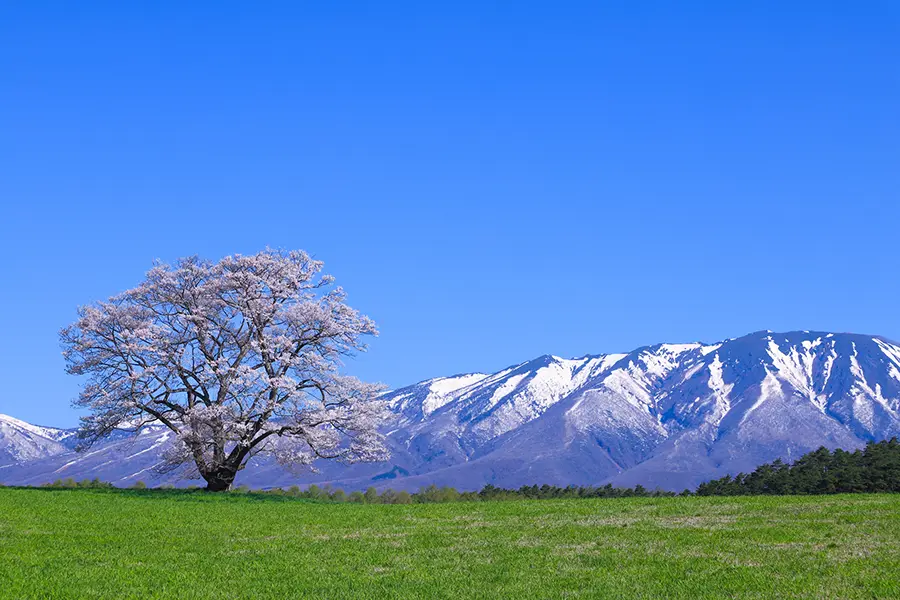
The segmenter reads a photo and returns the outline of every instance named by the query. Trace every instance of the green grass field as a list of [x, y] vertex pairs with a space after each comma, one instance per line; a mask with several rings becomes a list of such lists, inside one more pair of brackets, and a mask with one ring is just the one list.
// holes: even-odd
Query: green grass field
[[900, 598], [900, 495], [806, 497], [609, 499], [401, 505], [334, 504], [283, 498], [186, 492], [22, 489], [0, 488], [0, 597], [5, 598], [595, 598]]

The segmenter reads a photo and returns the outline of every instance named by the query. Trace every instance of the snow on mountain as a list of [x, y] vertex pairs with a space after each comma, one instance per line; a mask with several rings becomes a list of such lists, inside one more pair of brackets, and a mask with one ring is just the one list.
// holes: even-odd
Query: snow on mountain
[[446, 377], [442, 377], [425, 381], [403, 389], [401, 393], [392, 392], [387, 395], [390, 400], [390, 406], [396, 412], [403, 415], [412, 420], [426, 417], [452, 400], [455, 392], [475, 384], [489, 376], [485, 374], [476, 373]]
[[[488, 483], [504, 486], [544, 483], [563, 485], [612, 483], [681, 489], [724, 474], [747, 470], [776, 458], [791, 459], [820, 446], [852, 448], [874, 440], [900, 435], [900, 346], [882, 338], [862, 335], [807, 332], [776, 333], [764, 331], [714, 344], [658, 344], [627, 353], [568, 359], [547, 355], [490, 374], [474, 373], [432, 379], [384, 394], [394, 416], [385, 429], [393, 457], [388, 463], [347, 467], [324, 463], [320, 473], [296, 476], [265, 460], [241, 473], [240, 482], [261, 486], [311, 482], [328, 482], [354, 489], [371, 485], [409, 489], [432, 483], [473, 490]], [[0, 470], [0, 482], [11, 476], [31, 482], [56, 478], [62, 471], [116, 481], [155, 480], [147, 474], [166, 440], [160, 431], [145, 440], [137, 453], [126, 453], [123, 440], [108, 443], [87, 456], [56, 452], [53, 430], [16, 425], [17, 440], [27, 433], [45, 445], [43, 453], [22, 441], [17, 469]]]
[[73, 435], [72, 431], [53, 428], [36, 426], [7, 415], [0, 414], [0, 468], [14, 464], [19, 464], [55, 455], [65, 452], [67, 448], [64, 442]]

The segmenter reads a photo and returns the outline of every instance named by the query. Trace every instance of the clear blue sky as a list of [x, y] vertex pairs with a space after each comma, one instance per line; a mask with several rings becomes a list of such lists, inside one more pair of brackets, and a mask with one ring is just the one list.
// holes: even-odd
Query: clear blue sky
[[73, 426], [78, 379], [65, 375], [56, 333], [74, 318], [77, 305], [101, 299], [136, 284], [155, 258], [254, 252], [267, 246], [304, 249], [320, 258], [348, 291], [351, 303], [377, 320], [383, 335], [348, 370], [395, 387], [433, 376], [498, 368], [545, 353], [568, 356], [628, 350], [659, 341], [717, 340], [759, 330], [818, 329], [875, 333], [900, 340], [900, 2], [733, 2], [435, 3], [18, 3], [0, 8], [0, 247], [4, 264], [0, 316], [0, 411], [39, 423]]

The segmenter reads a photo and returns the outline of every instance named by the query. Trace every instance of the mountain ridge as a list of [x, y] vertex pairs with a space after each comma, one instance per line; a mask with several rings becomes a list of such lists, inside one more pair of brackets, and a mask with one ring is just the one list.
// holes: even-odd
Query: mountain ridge
[[[432, 483], [473, 490], [489, 483], [503, 487], [548, 483], [555, 485], [612, 483], [679, 490], [727, 473], [735, 473], [778, 458], [787, 459], [820, 446], [853, 448], [900, 433], [900, 345], [882, 336], [800, 330], [782, 333], [765, 330], [715, 343], [653, 344], [624, 353], [589, 355], [569, 359], [547, 354], [489, 373], [466, 373], [429, 379], [383, 394], [392, 415], [384, 431], [393, 456], [388, 463], [348, 466], [322, 464], [321, 473], [293, 474], [264, 459], [241, 473], [238, 481], [261, 487], [316, 482], [355, 488], [371, 485], [409, 489]], [[152, 475], [152, 459], [169, 439], [161, 429], [130, 440], [112, 440], [87, 456], [47, 444], [42, 455], [33, 447], [15, 462], [10, 451], [0, 455], [0, 481], [38, 483], [70, 473], [129, 484], [138, 472], [153, 483], [172, 481]], [[117, 451], [124, 459], [90, 460]], [[123, 449], [130, 442], [139, 453]]]

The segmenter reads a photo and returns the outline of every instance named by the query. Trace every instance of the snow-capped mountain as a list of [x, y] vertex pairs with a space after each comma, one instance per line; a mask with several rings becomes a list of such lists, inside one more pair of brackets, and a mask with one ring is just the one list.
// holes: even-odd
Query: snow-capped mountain
[[0, 413], [0, 468], [16, 464], [20, 464], [60, 454], [67, 451], [66, 441], [71, 439], [74, 432], [55, 428], [36, 426]]
[[[325, 463], [320, 474], [291, 475], [270, 462], [243, 471], [239, 481], [255, 486], [328, 481], [351, 489], [374, 485], [409, 489], [432, 483], [474, 490], [488, 483], [509, 487], [531, 484], [613, 484], [681, 489], [724, 474], [748, 470], [776, 458], [792, 459], [819, 446], [851, 448], [900, 434], [900, 346], [877, 336], [807, 332], [779, 333], [761, 332], [714, 344], [659, 344], [620, 354], [588, 356], [573, 360], [546, 355], [490, 374], [472, 373], [428, 380], [385, 394], [394, 416], [385, 431], [393, 453], [390, 463], [346, 467]], [[150, 468], [167, 440], [162, 430], [145, 434], [138, 449], [125, 450], [122, 439], [81, 454], [49, 452], [15, 468], [0, 470], [0, 479], [36, 483], [63, 476], [96, 477], [124, 484], [140, 478], [158, 483]]]

